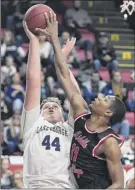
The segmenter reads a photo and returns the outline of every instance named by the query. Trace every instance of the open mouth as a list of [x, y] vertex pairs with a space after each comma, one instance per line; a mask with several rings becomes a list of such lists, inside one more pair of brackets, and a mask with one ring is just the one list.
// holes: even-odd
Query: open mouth
[[53, 114], [55, 112], [53, 111], [49, 111], [50, 114]]

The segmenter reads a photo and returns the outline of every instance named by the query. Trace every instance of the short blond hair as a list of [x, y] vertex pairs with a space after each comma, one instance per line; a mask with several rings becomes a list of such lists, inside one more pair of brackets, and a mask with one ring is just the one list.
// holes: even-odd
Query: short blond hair
[[49, 97], [45, 99], [44, 99], [41, 104], [41, 107], [42, 109], [43, 105], [49, 102], [53, 102], [57, 103], [62, 109], [61, 102], [57, 97]]

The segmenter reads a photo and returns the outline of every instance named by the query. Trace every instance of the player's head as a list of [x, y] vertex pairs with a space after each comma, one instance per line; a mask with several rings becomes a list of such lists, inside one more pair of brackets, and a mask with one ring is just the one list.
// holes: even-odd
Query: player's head
[[41, 105], [41, 113], [42, 117], [49, 122], [54, 124], [61, 121], [64, 121], [63, 112], [61, 105], [61, 103], [59, 99], [55, 97], [48, 97], [47, 99], [43, 100], [42, 104]]
[[118, 97], [114, 96], [106, 96], [102, 95], [104, 96], [99, 96], [99, 97], [95, 99], [95, 101], [90, 104], [91, 111], [101, 118], [105, 119], [103, 120], [107, 122], [108, 122], [112, 125], [113, 125], [122, 121], [125, 115], [126, 111], [125, 105], [124, 104]]

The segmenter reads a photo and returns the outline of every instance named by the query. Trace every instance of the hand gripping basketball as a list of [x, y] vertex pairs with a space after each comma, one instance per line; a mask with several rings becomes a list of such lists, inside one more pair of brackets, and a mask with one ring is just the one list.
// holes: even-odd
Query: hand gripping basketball
[[28, 28], [26, 21], [23, 21], [23, 27], [25, 31], [26, 34], [30, 40], [35, 39], [37, 40], [39, 38], [33, 34]]
[[53, 37], [58, 36], [58, 23], [56, 19], [56, 14], [50, 11], [49, 14], [49, 18], [47, 14], [48, 13], [44, 13], [45, 18], [47, 25], [46, 29], [42, 29], [38, 28], [35, 29], [36, 31], [37, 32], [41, 35], [46, 35], [49, 39], [50, 41]]

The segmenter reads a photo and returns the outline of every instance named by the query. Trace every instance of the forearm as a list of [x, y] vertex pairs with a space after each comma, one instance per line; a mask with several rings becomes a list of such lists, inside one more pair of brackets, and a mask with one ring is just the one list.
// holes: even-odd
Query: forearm
[[72, 72], [69, 70], [70, 76], [70, 78], [72, 82], [75, 86], [76, 88], [79, 92], [81, 94], [79, 85], [78, 84]]
[[36, 106], [40, 104], [40, 95], [41, 81], [40, 77], [41, 73], [40, 58], [39, 47], [39, 43], [37, 39], [33, 39], [30, 41], [29, 48], [29, 52], [27, 65], [26, 76], [26, 93], [24, 106], [27, 111], [29, 111], [35, 108]]
[[32, 80], [33, 84], [36, 80], [36, 84], [39, 83], [40, 83], [40, 74], [41, 70], [40, 61], [40, 55], [39, 51], [40, 49], [38, 40], [31, 40], [29, 45], [29, 49], [28, 60], [27, 64], [26, 79]]
[[61, 49], [60, 42], [59, 44], [59, 39], [57, 38], [55, 38], [52, 42], [55, 53], [55, 65], [58, 72], [57, 73], [58, 75], [62, 75], [64, 77], [70, 77], [69, 69], [66, 63], [66, 59]]

